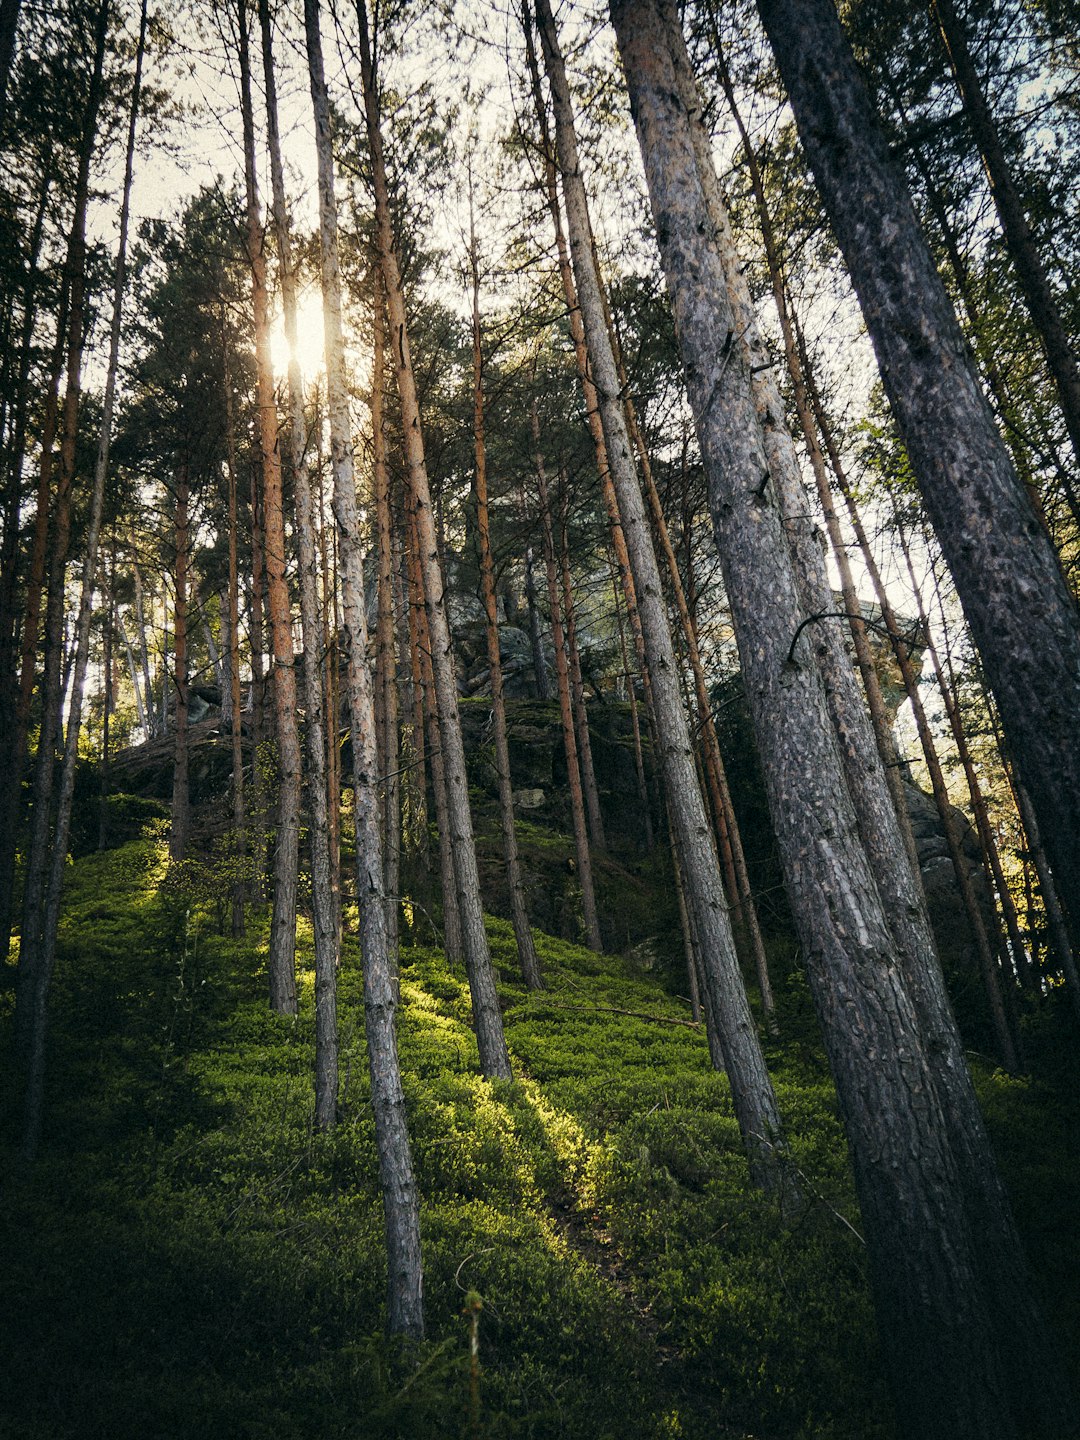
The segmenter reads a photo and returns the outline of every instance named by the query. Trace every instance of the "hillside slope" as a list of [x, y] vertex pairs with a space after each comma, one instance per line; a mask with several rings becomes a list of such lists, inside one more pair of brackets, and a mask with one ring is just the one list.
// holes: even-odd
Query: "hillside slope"
[[[792, 1230], [749, 1188], [725, 1081], [710, 1070], [705, 1042], [682, 1002], [631, 963], [541, 936], [547, 991], [530, 995], [517, 983], [510, 926], [489, 924], [516, 1078], [512, 1084], [479, 1079], [465, 982], [434, 948], [402, 953], [401, 1054], [423, 1204], [428, 1340], [408, 1354], [381, 1338], [384, 1263], [355, 940], [347, 942], [339, 1007], [343, 1039], [341, 1125], [328, 1137], [311, 1134], [312, 974], [304, 970], [298, 1019], [273, 1016], [263, 1001], [264, 930], [239, 943], [219, 938], [194, 876], [168, 870], [161, 845], [150, 838], [78, 862], [71, 880], [55, 992], [49, 1110], [44, 1156], [30, 1177], [14, 1161], [15, 1115], [6, 1113], [0, 1273], [0, 1346], [8, 1379], [0, 1396], [0, 1433], [14, 1440], [169, 1437], [580, 1437], [888, 1437], [889, 1431], [854, 1203], [829, 1080], [813, 1047], [791, 1044], [771, 1055], [809, 1208]], [[1027, 1087], [995, 1078], [986, 1089], [1018, 1168], [1042, 1266], [1070, 1294], [1062, 1218], [1080, 1198], [1061, 1135], [1069, 1117], [1035, 1103]], [[482, 1370], [474, 1393], [469, 1376], [468, 1334], [476, 1319]], [[10, 993], [4, 993], [2, 1051], [9, 1054]]]

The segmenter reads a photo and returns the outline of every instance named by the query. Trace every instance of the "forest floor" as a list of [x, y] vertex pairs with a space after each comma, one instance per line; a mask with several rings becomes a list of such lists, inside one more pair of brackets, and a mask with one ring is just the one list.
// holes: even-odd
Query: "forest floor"
[[[32, 1174], [18, 1167], [14, 1110], [4, 1110], [0, 1220], [0, 1434], [7, 1440], [302, 1440], [383, 1436], [732, 1440], [888, 1440], [890, 1429], [851, 1181], [828, 1072], [813, 1039], [789, 1039], [769, 1052], [806, 1208], [792, 1225], [750, 1187], [725, 1080], [710, 1069], [704, 1037], [655, 973], [540, 935], [546, 991], [531, 995], [519, 984], [510, 925], [490, 921], [515, 1081], [480, 1079], [465, 980], [429, 945], [402, 950], [401, 1056], [422, 1205], [428, 1339], [407, 1347], [383, 1338], [384, 1256], [355, 939], [347, 940], [341, 975], [341, 1122], [330, 1135], [313, 1135], [311, 934], [301, 931], [301, 1013], [294, 1020], [271, 1015], [264, 1000], [266, 923], [253, 921], [245, 941], [221, 938], [213, 922], [218, 899], [166, 863], [161, 842], [148, 838], [77, 862], [71, 876], [53, 996], [47, 1139]], [[1077, 1100], [1061, 1087], [985, 1072], [978, 1079], [1054, 1326], [1074, 1345], [1080, 1330], [1080, 1274], [1072, 1238], [1080, 1198]], [[481, 1296], [479, 1407], [470, 1403], [466, 1291]], [[12, 986], [0, 988], [0, 1049], [9, 1065]], [[787, 1013], [801, 1014], [803, 999], [793, 979]], [[16, 1093], [10, 1070], [0, 1075], [5, 1097]]]

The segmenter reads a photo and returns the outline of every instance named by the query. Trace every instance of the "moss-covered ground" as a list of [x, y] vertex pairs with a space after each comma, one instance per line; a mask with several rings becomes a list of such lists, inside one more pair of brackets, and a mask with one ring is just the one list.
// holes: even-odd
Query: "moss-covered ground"
[[[812, 1038], [774, 1047], [771, 1056], [807, 1208], [792, 1226], [749, 1186], [725, 1081], [710, 1070], [705, 1042], [679, 998], [626, 962], [539, 936], [547, 990], [530, 996], [518, 981], [510, 926], [489, 925], [516, 1080], [490, 1084], [479, 1077], [465, 981], [434, 948], [402, 953], [400, 1046], [422, 1202], [428, 1339], [407, 1349], [383, 1338], [384, 1260], [355, 942], [347, 942], [341, 977], [341, 1122], [331, 1135], [313, 1135], [311, 937], [301, 934], [302, 1006], [295, 1021], [272, 1016], [264, 1003], [265, 922], [238, 943], [215, 933], [213, 896], [168, 872], [159, 844], [146, 839], [78, 862], [72, 873], [53, 995], [47, 1141], [32, 1174], [18, 1166], [15, 1104], [5, 1107], [0, 1232], [0, 1434], [7, 1440], [282, 1440], [339, 1437], [559, 1437], [620, 1440], [666, 1436], [883, 1440], [891, 1434], [844, 1144], [827, 1075]], [[1080, 1328], [1073, 1223], [1080, 1199], [1080, 1170], [1067, 1138], [1077, 1110], [1051, 1090], [986, 1074], [980, 1080], [1054, 1321], [1074, 1338]], [[481, 1296], [479, 1405], [469, 1397], [467, 1292]], [[0, 1049], [9, 1065], [11, 985], [0, 992]]]

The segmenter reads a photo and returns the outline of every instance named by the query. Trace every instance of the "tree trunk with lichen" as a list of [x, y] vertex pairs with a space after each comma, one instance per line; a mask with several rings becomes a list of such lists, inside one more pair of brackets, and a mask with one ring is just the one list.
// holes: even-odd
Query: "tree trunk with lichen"
[[[867, 1233], [876, 1298], [895, 1396], [909, 1434], [924, 1436], [1014, 1436], [995, 1345], [994, 1318], [970, 1183], [980, 1161], [962, 1150], [971, 1137], [945, 1113], [950, 1101], [962, 1109], [966, 1075], [951, 1074], [956, 1058], [943, 1034], [923, 1032], [929, 982], [903, 963], [876, 865], [869, 862], [847, 786], [862, 782], [838, 743], [820, 663], [833, 675], [823, 640], [807, 630], [807, 557], [788, 544], [790, 502], [773, 471], [784, 459], [762, 433], [761, 395], [753, 395], [752, 353], [743, 341], [744, 316], [732, 308], [730, 263], [724, 261], [712, 182], [701, 171], [697, 102], [687, 95], [684, 51], [670, 11], [652, 3], [611, 5], [628, 80], [686, 377], [708, 479], [712, 512], [781, 854], [847, 1128]], [[1019, 1251], [1010, 1256], [996, 1194], [983, 1207], [1014, 1282], [1023, 1275]], [[910, 913], [896, 932], [918, 934], [918, 916]], [[853, 751], [856, 733], [843, 741]]]
[[863, 309], [888, 399], [996, 699], [1018, 772], [1030, 792], [1063, 901], [1070, 914], [1080, 910], [1080, 612], [1064, 580], [1056, 554], [1008, 457], [914, 211], [904, 178], [893, 160], [831, 0], [757, 0], [790, 99], [804, 147]]
[[691, 920], [699, 945], [730, 1082], [735, 1111], [755, 1182], [782, 1195], [786, 1181], [779, 1111], [749, 1007], [735, 949], [712, 833], [699, 786], [687, 721], [679, 691], [678, 668], [667, 619], [658, 567], [633, 459], [592, 244], [587, 199], [580, 168], [570, 95], [549, 0], [537, 0], [536, 14], [553, 101], [557, 153], [561, 172], [572, 262], [594, 384], [601, 413], [608, 463], [615, 489], [634, 580], [656, 720], [659, 762]]

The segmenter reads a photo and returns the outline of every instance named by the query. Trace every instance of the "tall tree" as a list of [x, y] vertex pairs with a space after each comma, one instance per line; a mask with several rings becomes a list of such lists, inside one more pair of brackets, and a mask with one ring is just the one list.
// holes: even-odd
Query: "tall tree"
[[582, 907], [587, 945], [592, 949], [602, 953], [603, 947], [595, 897], [578, 748], [573, 716], [565, 631], [557, 578], [551, 504], [541, 443], [538, 408], [534, 398], [532, 405], [532, 428], [536, 475], [544, 540], [543, 544], [556, 677], [556, 687], [561, 719], [572, 825], [574, 836], [578, 879], [582, 894]]
[[530, 989], [541, 988], [542, 980], [525, 901], [525, 892], [516, 838], [498, 620], [488, 502], [483, 340], [480, 304], [480, 258], [475, 222], [472, 174], [469, 170], [469, 265], [472, 294], [473, 422], [478, 539], [480, 552], [481, 589], [486, 619], [486, 633], [492, 704], [492, 718], [504, 859], [510, 896], [513, 927], [523, 978]]
[[965, 113], [983, 161], [1004, 237], [1031, 314], [1043, 344], [1077, 462], [1080, 463], [1080, 370], [1010, 167], [968, 43], [964, 25], [951, 0], [932, 0], [932, 5], [963, 102]]
[[279, 1013], [295, 1013], [297, 1005], [295, 969], [296, 916], [302, 765], [296, 704], [297, 700], [290, 598], [286, 576], [287, 557], [282, 494], [282, 471], [274, 377], [270, 348], [269, 309], [263, 230], [258, 196], [247, 9], [246, 0], [238, 0], [239, 56], [246, 201], [246, 240], [251, 274], [258, 394], [257, 428], [262, 488], [267, 598], [273, 660], [272, 691], [279, 772], [278, 818], [274, 857], [274, 890], [269, 955], [270, 1004]]
[[[700, 104], [687, 93], [685, 53], [669, 6], [621, 3], [613, 8], [696, 425], [710, 485], [711, 507], [785, 871], [845, 1120], [867, 1233], [879, 1317], [894, 1393], [907, 1433], [923, 1436], [1019, 1434], [1000, 1355], [986, 1355], [1008, 1318], [978, 1253], [987, 1238], [999, 1252], [1018, 1305], [1041, 1330], [993, 1167], [968, 1152], [980, 1134], [966, 1113], [967, 1087], [946, 1034], [926, 1018], [938, 994], [934, 974], [922, 974], [903, 952], [915, 942], [887, 911], [893, 900], [875, 857], [883, 851], [866, 781], [851, 762], [852, 732], [838, 741], [828, 699], [837, 672], [823, 663], [824, 640], [807, 641], [806, 561], [785, 535], [793, 511], [782, 487], [780, 447], [767, 441], [754, 391], [754, 350], [744, 342], [747, 317], [728, 298], [737, 266], [715, 192], [715, 175], [706, 176], [694, 127], [700, 127]], [[980, 1230], [975, 1175], [981, 1164], [991, 1195], [981, 1216], [989, 1233]], [[881, 767], [866, 723], [862, 749], [869, 764]], [[882, 780], [875, 814], [892, 812]], [[902, 869], [905, 853], [897, 840], [893, 853]]]
[[388, 1322], [390, 1330], [420, 1337], [424, 1329], [418, 1197], [414, 1178], [395, 1033], [396, 1000], [387, 942], [384, 882], [379, 825], [372, 683], [367, 661], [367, 633], [364, 581], [351, 445], [351, 434], [342, 324], [342, 295], [329, 97], [325, 81], [318, 0], [305, 0], [305, 30], [317, 149], [320, 227], [320, 255], [324, 311], [326, 372], [343, 621], [352, 745], [357, 875], [369, 1068], [388, 1250]]
[[510, 1078], [511, 1071], [484, 924], [469, 801], [453, 654], [425, 456], [421, 417], [411, 356], [403, 290], [392, 228], [375, 74], [373, 69], [365, 0], [358, 0], [357, 7], [365, 113], [375, 204], [376, 247], [384, 283], [393, 341], [398, 398], [401, 406], [406, 458], [424, 582], [436, 700], [447, 787], [447, 799], [463, 944], [482, 1070], [486, 1077]]
[[1053, 548], [1008, 457], [970, 362], [965, 343], [917, 220], [903, 176], [897, 171], [831, 0], [757, 0], [793, 108], [804, 147], [859, 298], [893, 412], [998, 704], [1017, 768], [1031, 794], [1063, 901], [1071, 915], [1080, 907], [1080, 617]]
[[[67, 857], [89, 647], [98, 552], [109, 463], [126, 280], [130, 204], [147, 24], [147, 2], [142, 2], [128, 129], [117, 255], [115, 265], [112, 300], [113, 309], [105, 389], [94, 472], [77, 615], [69, 708], [48, 873], [34, 996], [26, 1102], [24, 1153], [30, 1159], [35, 1154], [41, 1127], [44, 1082], [47, 999], [54, 962]], [[105, 687], [111, 682], [107, 657]]]
[[[73, 218], [65, 262], [68, 297], [64, 399], [60, 419], [61, 438], [58, 475], [52, 508], [43, 665], [40, 685], [42, 713], [34, 772], [32, 829], [24, 892], [17, 997], [17, 1027], [21, 1042], [29, 1038], [31, 1017], [37, 1015], [42, 967], [42, 931], [50, 850], [53, 784], [58, 745], [62, 735], [65, 581], [72, 520], [72, 492], [76, 477], [79, 404], [82, 392], [82, 364], [87, 325], [87, 256], [86, 231], [91, 163], [97, 138], [97, 123], [105, 92], [104, 68], [110, 8], [109, 0], [100, 0], [95, 14], [92, 68], [88, 83], [80, 141]], [[43, 454], [42, 467], [48, 467], [51, 457]], [[38, 497], [48, 493], [44, 483]]]
[[630, 445], [617, 370], [604, 312], [568, 84], [549, 0], [537, 0], [536, 15], [553, 102], [556, 145], [562, 180], [571, 254], [593, 380], [599, 402], [607, 453], [635, 583], [659, 741], [659, 761], [690, 916], [711, 990], [736, 1115], [756, 1183], [782, 1194], [785, 1181], [779, 1111], [749, 1007], [739, 967], [710, 824], [705, 811], [679, 685], [679, 672], [667, 620], [658, 568]]
[[322, 674], [319, 659], [324, 647], [318, 595], [318, 565], [302, 379], [297, 348], [297, 305], [296, 284], [282, 162], [269, 0], [258, 0], [272, 184], [272, 209], [278, 255], [286, 340], [288, 344], [289, 433], [296, 541], [298, 553], [303, 651], [302, 670], [308, 769], [312, 879], [312, 908], [315, 954], [316, 1057], [316, 1127], [328, 1129], [336, 1118], [338, 1059], [337, 1036], [336, 983], [339, 948], [332, 889]]

